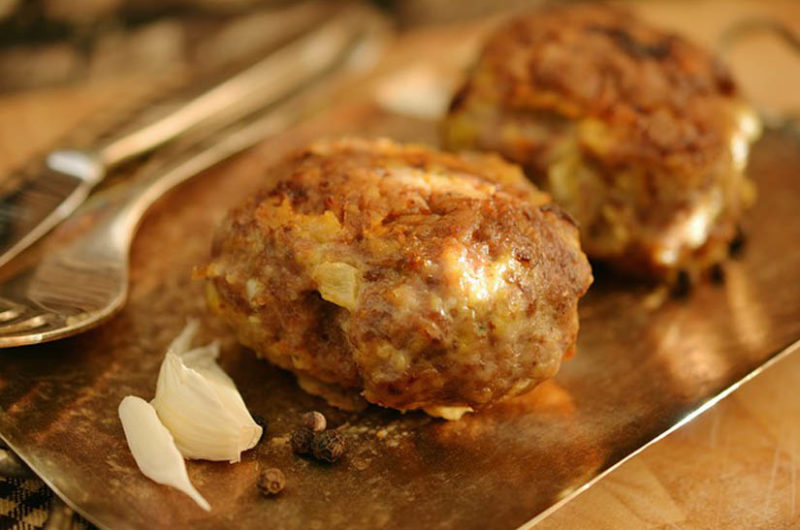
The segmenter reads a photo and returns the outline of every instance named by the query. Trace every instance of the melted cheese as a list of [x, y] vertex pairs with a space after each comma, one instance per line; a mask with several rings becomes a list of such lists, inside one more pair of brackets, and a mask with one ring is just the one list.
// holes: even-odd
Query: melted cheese
[[463, 299], [472, 307], [476, 307], [488, 304], [499, 297], [505, 298], [505, 290], [508, 286], [505, 276], [517, 269], [518, 263], [512, 256], [505, 256], [493, 261], [487, 261], [473, 256], [462, 246], [453, 246], [445, 252], [445, 264], [447, 275], [464, 295]]

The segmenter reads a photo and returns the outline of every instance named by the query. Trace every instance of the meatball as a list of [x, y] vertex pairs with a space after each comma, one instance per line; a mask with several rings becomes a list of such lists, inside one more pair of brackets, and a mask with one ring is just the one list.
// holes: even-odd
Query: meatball
[[446, 147], [493, 150], [521, 165], [532, 180], [547, 191], [579, 222], [583, 247], [591, 259], [603, 261], [618, 269], [636, 275], [671, 280], [683, 269], [693, 277], [725, 258], [743, 210], [754, 200], [754, 188], [744, 173], [750, 144], [759, 134], [760, 126], [754, 113], [741, 99], [727, 70], [707, 52], [676, 35], [655, 29], [622, 9], [599, 5], [546, 8], [511, 20], [491, 35], [469, 77], [452, 102], [442, 130]]
[[233, 326], [240, 342], [278, 366], [296, 373], [303, 387], [322, 394], [341, 407], [341, 395], [362, 395], [368, 402], [404, 410], [421, 408], [442, 411], [439, 407], [481, 407], [528, 390], [557, 372], [562, 358], [573, 353], [578, 329], [577, 303], [592, 281], [590, 266], [580, 248], [577, 230], [571, 218], [526, 180], [521, 170], [492, 155], [464, 154], [459, 156], [384, 140], [346, 139], [314, 143], [266, 174], [267, 187], [230, 212], [216, 233], [211, 260], [202, 272], [207, 279], [209, 306]]

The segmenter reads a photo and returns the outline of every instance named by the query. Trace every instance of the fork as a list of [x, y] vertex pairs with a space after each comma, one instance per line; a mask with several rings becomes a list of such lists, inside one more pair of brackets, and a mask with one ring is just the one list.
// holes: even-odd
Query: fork
[[304, 81], [288, 88], [282, 99], [260, 116], [251, 117], [249, 123], [236, 125], [204, 137], [189, 138], [175, 148], [179, 153], [165, 162], [156, 161], [145, 167], [138, 177], [110, 188], [94, 196], [52, 235], [52, 239], [61, 244], [33, 266], [19, 270], [0, 285], [0, 348], [34, 344], [66, 337], [85, 331], [107, 320], [123, 307], [128, 295], [129, 256], [131, 244], [140, 220], [151, 204], [170, 189], [206, 169], [295, 124], [320, 105], [324, 80], [350, 64], [351, 59], [369, 54], [358, 53], [379, 40], [379, 33], [367, 28], [366, 19], [348, 29], [359, 32], [345, 34], [354, 39], [341, 39], [342, 35], [328, 42], [319, 42], [293, 65], [292, 76]]
[[[274, 15], [284, 22], [279, 30], [273, 29], [273, 42], [282, 44], [263, 59], [204, 91], [189, 89], [175, 99], [163, 102], [146, 112], [137, 108], [137, 116], [125, 125], [113, 119], [113, 111], [99, 121], [104, 134], [91, 140], [86, 138], [92, 130], [91, 124], [86, 124], [67, 136], [79, 145], [52, 151], [39, 160], [6, 177], [0, 184], [0, 266], [5, 265], [56, 226], [83, 203], [92, 189], [123, 164], [201, 131], [208, 131], [233, 124], [275, 100], [278, 95], [295, 86], [306, 72], [303, 68], [295, 68], [298, 60], [316, 40], [334, 46], [332, 34], [343, 31], [342, 25], [352, 24], [351, 18], [358, 19], [363, 10], [359, 5], [348, 1], [319, 3], [315, 0], [307, 0], [282, 9]], [[162, 79], [152, 84], [171, 86]]]

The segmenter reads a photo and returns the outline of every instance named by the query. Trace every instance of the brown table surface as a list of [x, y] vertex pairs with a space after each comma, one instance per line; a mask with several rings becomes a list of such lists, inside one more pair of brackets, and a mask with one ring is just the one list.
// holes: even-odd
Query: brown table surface
[[[694, 421], [629, 460], [539, 525], [542, 529], [579, 528], [786, 528], [800, 525], [800, 496], [796, 487], [800, 466], [800, 395], [800, 358], [795, 355], [773, 366]], [[107, 105], [122, 86], [130, 87], [139, 80], [133, 79], [100, 82], [90, 87], [55, 88], [0, 97], [0, 176], [48, 145], [95, 110]], [[728, 58], [747, 93], [764, 112], [800, 111], [800, 60], [773, 36], [763, 32], [732, 48]], [[698, 2], [678, 1], [635, 4], [647, 17], [679, 30], [706, 44], [712, 44], [732, 21], [745, 17], [770, 15], [794, 27], [800, 35], [800, 2], [712, 1]]]

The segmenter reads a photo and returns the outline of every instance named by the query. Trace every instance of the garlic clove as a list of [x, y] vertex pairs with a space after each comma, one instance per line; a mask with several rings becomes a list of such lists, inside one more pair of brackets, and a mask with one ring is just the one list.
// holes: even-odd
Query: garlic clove
[[199, 321], [194, 318], [188, 320], [187, 324], [181, 332], [170, 344], [167, 350], [167, 353], [181, 354], [189, 350], [190, 350], [192, 340], [193, 340], [199, 328]]
[[158, 483], [174, 487], [191, 497], [203, 510], [210, 511], [210, 505], [194, 487], [189, 479], [183, 457], [176, 446], [171, 434], [160, 421], [153, 406], [137, 396], [126, 396], [119, 405], [118, 412], [129, 448], [139, 468], [144, 475]]
[[187, 367], [178, 356], [168, 353], [162, 365], [158, 380], [155, 398], [152, 403], [163, 423], [174, 436], [177, 447], [186, 458], [239, 461], [238, 440], [238, 426], [219, 398], [217, 393], [207, 379], [194, 370]]
[[233, 415], [240, 427], [240, 451], [248, 450], [256, 445], [262, 434], [262, 429], [253, 420], [233, 380], [221, 368], [216, 361], [219, 355], [219, 342], [185, 352], [181, 357], [187, 366], [195, 370], [206, 378], [216, 391], [219, 398], [228, 412]]
[[239, 462], [241, 452], [254, 447], [262, 435], [262, 429], [253, 420], [233, 381], [216, 362], [219, 352], [219, 343], [214, 343], [194, 349], [188, 349], [197, 327], [195, 321], [191, 321], [180, 335], [173, 341], [162, 364], [158, 379], [155, 397], [152, 403], [165, 426], [172, 432], [178, 449], [187, 458]]

